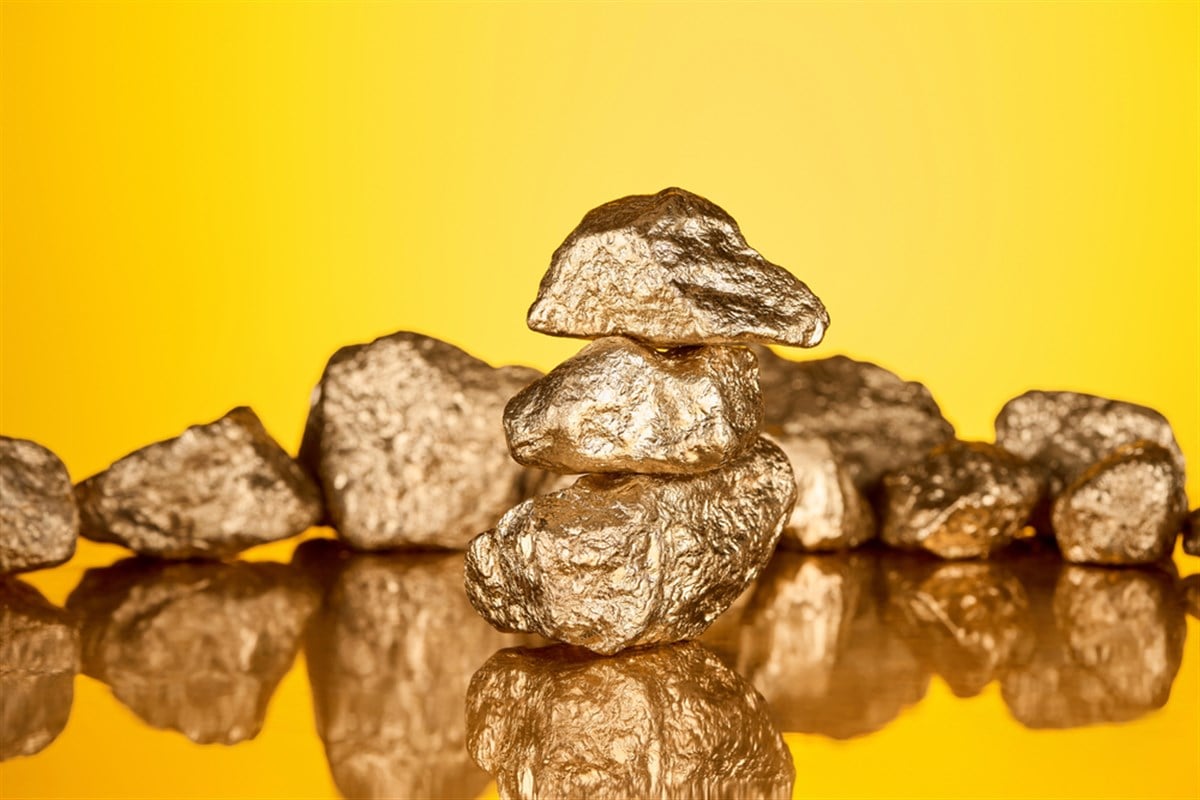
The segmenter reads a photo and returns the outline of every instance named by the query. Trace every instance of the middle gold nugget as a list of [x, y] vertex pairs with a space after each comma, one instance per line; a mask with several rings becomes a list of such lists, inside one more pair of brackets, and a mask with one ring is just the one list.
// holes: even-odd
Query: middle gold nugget
[[[466, 593], [481, 615], [500, 630], [536, 633], [603, 653], [698, 636], [732, 603], [768, 562], [795, 502], [796, 484], [788, 458], [774, 443], [758, 435], [764, 413], [756, 357], [743, 342], [816, 345], [829, 322], [824, 307], [805, 285], [749, 248], [732, 218], [710, 202], [676, 188], [655, 195], [619, 199], [590, 213], [556, 253], [531, 312], [531, 328], [584, 339], [610, 332], [511, 399], [503, 419], [510, 451], [518, 462], [560, 473], [588, 473], [568, 487], [524, 501], [470, 543], [465, 566]], [[575, 304], [559, 303], [555, 325], [548, 329], [534, 312], [561, 295], [580, 298]], [[607, 298], [587, 288], [638, 284]], [[645, 295], [657, 298], [639, 313], [630, 299]], [[779, 297], [803, 299], [782, 304]]]

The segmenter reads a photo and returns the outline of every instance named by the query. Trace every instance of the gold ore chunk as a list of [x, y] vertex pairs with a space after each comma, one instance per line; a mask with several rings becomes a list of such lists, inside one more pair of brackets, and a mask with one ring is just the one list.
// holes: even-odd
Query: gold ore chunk
[[818, 345], [829, 325], [829, 315], [819, 299], [787, 270], [769, 262], [747, 244], [733, 218], [710, 201], [679, 188], [667, 188], [654, 195], [635, 195], [612, 201], [590, 211], [554, 254], [527, 317], [530, 329], [551, 335], [587, 338], [622, 335], [660, 346], [700, 344], [774, 343], [805, 347]]
[[762, 416], [762, 402], [757, 381], [757, 362], [754, 354], [742, 347], [720, 346], [689, 348], [660, 352], [624, 337], [607, 337], [593, 343], [509, 400], [504, 412], [504, 426], [512, 456], [523, 464], [560, 472], [698, 473], [718, 467], [741, 455], [756, 439]]
[[533, 632], [609, 655], [628, 647], [697, 637], [729, 606], [769, 560], [795, 497], [795, 482], [786, 458], [776, 446], [761, 438], [747, 453], [724, 468], [692, 476], [587, 475], [567, 489], [527, 500], [506, 513], [496, 528], [477, 536], [468, 548], [465, 583], [470, 600], [483, 617], [501, 630]]
[[527, 470], [510, 459], [501, 425], [506, 399], [540, 376], [538, 371], [523, 367], [495, 368], [446, 342], [415, 333], [399, 332], [365, 344], [342, 348], [329, 361], [314, 394], [299, 458], [319, 477], [333, 525], [344, 542], [362, 551], [414, 546], [463, 549], [474, 534], [495, 523], [504, 510], [524, 497]]

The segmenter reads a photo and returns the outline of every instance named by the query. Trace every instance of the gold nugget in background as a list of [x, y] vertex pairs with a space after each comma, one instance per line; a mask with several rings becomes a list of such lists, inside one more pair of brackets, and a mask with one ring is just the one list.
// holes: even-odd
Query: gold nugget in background
[[360, 550], [431, 547], [462, 549], [477, 531], [493, 524], [506, 507], [522, 499], [527, 470], [512, 461], [506, 451], [500, 418], [507, 398], [541, 375], [527, 367], [494, 367], [445, 342], [415, 333], [398, 332], [366, 344], [341, 348], [329, 361], [314, 393], [299, 456], [321, 483], [331, 521], [343, 541]]

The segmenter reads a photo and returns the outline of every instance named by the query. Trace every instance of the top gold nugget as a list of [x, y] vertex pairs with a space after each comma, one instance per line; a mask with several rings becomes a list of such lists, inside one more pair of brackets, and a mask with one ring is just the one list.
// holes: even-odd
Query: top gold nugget
[[810, 347], [819, 344], [830, 321], [825, 307], [809, 288], [785, 269], [766, 260], [746, 242], [733, 217], [707, 199], [678, 188], [667, 188], [653, 195], [635, 195], [612, 201], [590, 211], [554, 254], [527, 316], [530, 329], [546, 334], [591, 339], [620, 334], [657, 346], [760, 343]]

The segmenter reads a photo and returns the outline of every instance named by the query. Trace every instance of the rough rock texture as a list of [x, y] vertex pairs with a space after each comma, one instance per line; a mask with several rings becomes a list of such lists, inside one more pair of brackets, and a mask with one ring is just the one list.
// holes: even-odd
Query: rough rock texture
[[495, 776], [501, 798], [596, 798], [790, 798], [795, 777], [793, 759], [778, 730], [771, 724], [762, 697], [700, 644], [686, 643], [598, 660], [571, 648], [519, 649], [499, 651], [473, 676], [467, 696], [468, 747], [476, 762]]
[[0, 574], [53, 566], [69, 560], [74, 553], [79, 527], [79, 517], [73, 496], [71, 482], [65, 466], [51, 451], [31, 441], [0, 436]]
[[72, 706], [74, 678], [79, 670], [80, 648], [78, 628], [69, 615], [49, 603], [36, 589], [16, 579], [0, 577], [0, 761], [41, 751], [59, 735], [67, 723]]
[[88, 570], [66, 605], [83, 620], [83, 672], [109, 685], [115, 696], [152, 727], [178, 730], [194, 742], [232, 744], [253, 738], [260, 730], [270, 696], [294, 660], [305, 624], [320, 600], [316, 588], [289, 566], [270, 563], [170, 562], [130, 559], [105, 568]]
[[1041, 494], [1041, 481], [1036, 470], [1018, 458], [999, 448], [985, 443], [953, 442], [936, 448], [919, 462], [884, 477], [882, 488], [881, 539], [890, 546], [908, 549], [923, 549], [945, 558], [985, 557], [1010, 543], [1028, 520]]
[[499, 648], [517, 643], [514, 637], [496, 632], [473, 611], [462, 588], [463, 558], [462, 554], [350, 554], [328, 550], [331, 543], [312, 541], [301, 546], [298, 561], [324, 561], [333, 571], [323, 607], [306, 634], [306, 657], [313, 693], [318, 728], [336, 785], [344, 796], [358, 798], [477, 797], [487, 784], [487, 776], [473, 764], [466, 751], [463, 700], [472, 673]]
[[937, 445], [954, 438], [954, 430], [927, 389], [919, 383], [907, 381], [876, 365], [840, 356], [798, 363], [775, 355], [767, 348], [754, 348], [760, 360], [760, 383], [764, 401], [764, 424], [768, 432], [825, 437], [861, 491], [871, 492], [883, 474], [913, 463]]
[[1001, 682], [1002, 695], [1016, 720], [1031, 728], [1065, 728], [1133, 720], [1164, 705], [1181, 664], [1186, 627], [1182, 605], [1178, 599], [1174, 574], [1162, 569], [1114, 569], [1057, 564], [1057, 581], [1024, 581], [1037, 621], [1037, 647], [1028, 665], [1006, 672]]
[[1200, 509], [1193, 509], [1185, 520], [1183, 527], [1182, 546], [1185, 553], [1195, 556], [1200, 556]]
[[710, 201], [675, 187], [650, 195], [629, 196], [592, 209], [554, 254], [527, 318], [529, 328], [546, 334], [587, 338], [622, 335], [660, 346], [757, 342], [810, 347], [820, 343], [830, 319], [820, 300], [788, 271], [769, 262], [747, 244], [733, 218]]
[[1151, 442], [1141, 440], [1121, 446], [1086, 470], [1060, 494], [1054, 502], [1051, 519], [1056, 540], [1065, 559], [1074, 562], [1109, 564], [1151, 563], [1170, 556], [1178, 533], [1187, 515], [1187, 501], [1180, 471], [1176, 469], [1172, 455], [1167, 449]]
[[746, 454], [723, 469], [686, 477], [587, 475], [567, 489], [524, 502], [506, 513], [497, 526], [472, 540], [466, 562], [466, 592], [480, 615], [502, 630], [533, 632], [607, 654], [627, 647], [680, 640], [701, 634], [735, 599], [768, 561], [792, 506], [796, 486], [786, 458], [776, 446], [761, 438]]
[[436, 547], [460, 549], [478, 532], [494, 524], [504, 510], [521, 499], [526, 470], [509, 457], [502, 426], [503, 409], [507, 399], [541, 374], [524, 366], [495, 368], [448, 343], [415, 333], [399, 332], [366, 344], [342, 348], [330, 360], [314, 393], [300, 457], [320, 479], [331, 519], [341, 538], [355, 548], [369, 550], [402, 547]]
[[1049, 474], [1051, 497], [1055, 496], [1082, 472], [1121, 446], [1142, 439], [1157, 443], [1170, 451], [1174, 465], [1182, 477], [1184, 470], [1184, 458], [1167, 420], [1156, 411], [1139, 405], [1071, 392], [1030, 391], [1007, 402], [995, 419], [996, 443], [1008, 450], [1045, 468]]
[[855, 485], [850, 472], [827, 439], [817, 436], [812, 437], [782, 433], [768, 437], [780, 447], [789, 459], [796, 479], [797, 493], [795, 504], [780, 541], [780, 546], [796, 549], [817, 551], [856, 548], [876, 535], [876, 523], [870, 504]]
[[772, 720], [783, 730], [846, 739], [878, 731], [925, 696], [930, 674], [884, 620], [882, 599], [877, 590], [880, 555], [871, 549], [845, 553], [814, 555], [780, 551], [760, 577], [743, 616], [737, 668], [767, 699]]
[[297, 535], [321, 520], [322, 509], [319, 491], [304, 471], [270, 436], [250, 408], [236, 408], [212, 423], [190, 427], [180, 436], [136, 450], [76, 487], [84, 538], [121, 544], [138, 553], [163, 558], [228, 557], [248, 547]]
[[566, 473], [615, 472], [686, 474], [714, 469], [734, 459], [755, 442], [762, 419], [762, 401], [757, 382], [757, 361], [753, 353], [742, 347], [720, 346], [676, 349], [662, 353], [624, 337], [609, 337], [596, 341], [512, 398], [505, 408], [504, 425], [512, 457], [523, 464]]
[[1035, 631], [1028, 597], [1019, 579], [1003, 565], [990, 562], [935, 562], [901, 557], [888, 559], [885, 566], [888, 592], [888, 621], [902, 635], [915, 655], [932, 671], [942, 676], [957, 697], [973, 697], [1011, 668], [1028, 662], [1035, 646]]

